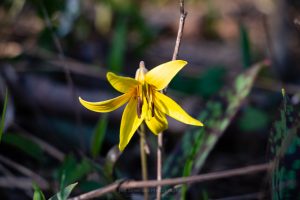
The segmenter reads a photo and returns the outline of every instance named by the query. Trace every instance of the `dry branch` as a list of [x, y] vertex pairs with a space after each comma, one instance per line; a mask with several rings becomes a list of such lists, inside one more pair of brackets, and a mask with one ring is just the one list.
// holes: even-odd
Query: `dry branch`
[[160, 181], [155, 180], [145, 181], [131, 181], [117, 182], [107, 186], [103, 188], [97, 189], [89, 192], [69, 199], [70, 200], [79, 200], [90, 199], [102, 196], [108, 193], [119, 190], [120, 191], [125, 191], [128, 189], [140, 188], [149, 187], [153, 187], [170, 185], [189, 184], [199, 182], [208, 181], [236, 176], [244, 175], [261, 172], [270, 170], [273, 164], [266, 163], [262, 164], [255, 165], [234, 169], [224, 171], [216, 172], [209, 173], [200, 175], [185, 177], [176, 178], [164, 179]]

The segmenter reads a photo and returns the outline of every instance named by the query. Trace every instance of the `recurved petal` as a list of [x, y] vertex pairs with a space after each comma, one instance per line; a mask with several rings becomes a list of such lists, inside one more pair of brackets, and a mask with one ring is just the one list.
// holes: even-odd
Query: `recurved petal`
[[131, 93], [125, 93], [125, 94], [109, 100], [98, 102], [90, 102], [83, 100], [80, 96], [79, 99], [80, 103], [86, 108], [92, 111], [97, 112], [109, 112], [114, 110], [120, 107], [124, 104], [130, 99], [131, 95]]
[[168, 128], [168, 122], [166, 118], [166, 115], [158, 110], [155, 110], [155, 114], [154, 117], [150, 118], [150, 120], [145, 119], [145, 121], [148, 127], [151, 131], [153, 133], [156, 135], [162, 132]]
[[173, 78], [187, 63], [186, 61], [180, 60], [174, 60], [176, 61], [172, 61], [165, 63], [164, 63], [154, 68], [147, 73], [145, 77], [145, 81], [150, 84], [156, 87], [157, 90], [161, 90], [165, 88], [170, 82]]
[[138, 118], [137, 113], [137, 99], [133, 97], [129, 100], [129, 102], [127, 106], [126, 106], [122, 116], [120, 131], [120, 138], [119, 147], [120, 151], [123, 151], [131, 139], [133, 135], [144, 119], [144, 115], [142, 114], [140, 118]]
[[199, 121], [195, 119], [188, 114], [174, 101], [170, 98], [163, 94], [159, 92], [155, 92], [155, 103], [159, 110], [173, 118], [186, 124], [194, 125], [199, 126], [203, 126], [203, 124]]
[[111, 85], [118, 91], [124, 93], [126, 93], [131, 89], [138, 85], [139, 83], [138, 81], [134, 79], [129, 77], [125, 77], [119, 76], [111, 72], [108, 72], [107, 74], [107, 78]]

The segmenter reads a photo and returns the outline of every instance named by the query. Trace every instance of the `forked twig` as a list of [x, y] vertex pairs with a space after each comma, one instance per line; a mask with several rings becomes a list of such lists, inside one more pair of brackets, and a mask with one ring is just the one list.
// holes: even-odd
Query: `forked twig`
[[176, 41], [174, 50], [172, 60], [176, 60], [178, 55], [180, 45], [183, 33], [184, 26], [185, 22], [185, 19], [187, 15], [187, 13], [184, 9], [184, 0], [180, 0], [180, 14], [179, 27], [178, 29]]

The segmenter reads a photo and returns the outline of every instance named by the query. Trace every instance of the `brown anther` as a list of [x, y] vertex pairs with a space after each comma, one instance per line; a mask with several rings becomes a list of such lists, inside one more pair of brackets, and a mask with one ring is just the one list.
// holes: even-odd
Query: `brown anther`
[[155, 113], [154, 101], [153, 103], [152, 101], [152, 117], [154, 117]]
[[142, 109], [143, 103], [143, 101], [142, 101], [140, 96], [138, 96], [137, 101], [137, 112], [138, 118], [141, 118]]

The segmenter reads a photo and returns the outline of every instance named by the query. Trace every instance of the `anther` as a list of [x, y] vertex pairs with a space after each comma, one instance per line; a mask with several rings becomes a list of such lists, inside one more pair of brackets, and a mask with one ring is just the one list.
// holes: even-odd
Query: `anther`
[[152, 102], [152, 117], [154, 117], [155, 113], [154, 102]]
[[142, 109], [143, 103], [143, 101], [142, 101], [140, 96], [138, 96], [137, 101], [137, 112], [138, 118], [141, 118]]

